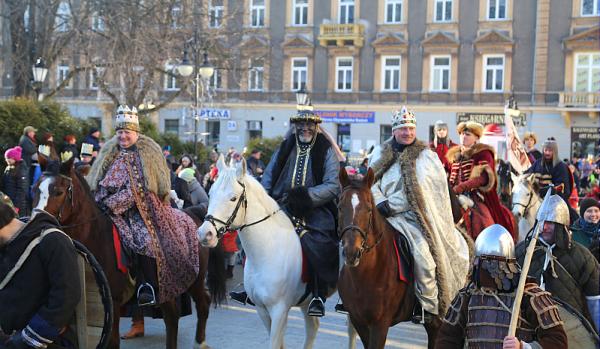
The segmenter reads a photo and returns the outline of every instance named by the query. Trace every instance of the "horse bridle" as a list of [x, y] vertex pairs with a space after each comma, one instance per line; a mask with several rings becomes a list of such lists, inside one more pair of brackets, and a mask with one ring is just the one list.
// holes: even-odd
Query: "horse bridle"
[[525, 205], [519, 202], [513, 202], [513, 207], [517, 205], [524, 207], [523, 216], [527, 216], [527, 214], [529, 207], [530, 206], [534, 196], [534, 192], [530, 192], [529, 199], [527, 203]]
[[[68, 176], [61, 174], [56, 175], [64, 179], [68, 180], [69, 184], [68, 188], [67, 189], [67, 195], [66, 199], [62, 202], [59, 208], [58, 217], [57, 215], [57, 219], [62, 225], [61, 220], [63, 211], [67, 200], [70, 202], [71, 206], [72, 209], [74, 204], [73, 201], [72, 197], [73, 191], [73, 183], [72, 179]], [[57, 176], [49, 172], [43, 172], [43, 175], [52, 176]]]
[[[242, 193], [238, 199], [235, 207], [227, 221], [224, 221], [211, 215], [207, 215], [204, 220], [205, 221], [210, 223], [215, 229], [217, 233], [217, 238], [221, 239], [225, 233], [237, 230], [240, 231], [246, 228], [260, 223], [265, 221], [274, 215], [282, 209], [280, 208], [268, 215], [254, 222], [237, 227], [232, 227], [231, 225], [237, 216], [239, 210], [242, 205], [244, 206], [244, 212], [246, 212], [247, 208], [246, 187], [244, 183], [240, 181], [237, 181], [239, 185], [243, 187]], [[216, 223], [223, 224], [220, 228], [217, 227]]]
[[[363, 254], [368, 252], [375, 247], [380, 243], [384, 235], [383, 230], [379, 236], [376, 240], [374, 244], [369, 246], [367, 241], [368, 239], [368, 233], [363, 230], [360, 226], [356, 225], [352, 222], [353, 223], [343, 228], [340, 233], [340, 241], [343, 237], [348, 231], [355, 231], [359, 233], [362, 239], [362, 242], [356, 257], [360, 258]], [[373, 211], [369, 216], [369, 221], [367, 226], [367, 230], [372, 228], [372, 221]]]

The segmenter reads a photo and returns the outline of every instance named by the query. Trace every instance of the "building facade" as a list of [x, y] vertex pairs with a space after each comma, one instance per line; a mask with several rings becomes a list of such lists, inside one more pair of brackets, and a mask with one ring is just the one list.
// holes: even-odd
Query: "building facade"
[[[452, 126], [465, 119], [474, 119], [485, 123], [502, 122], [503, 105], [510, 95], [514, 95], [523, 114], [518, 126], [521, 132], [534, 131], [540, 140], [553, 136], [560, 144], [560, 156], [564, 158], [592, 151], [600, 138], [600, 2], [596, 0], [545, 0], [527, 1], [505, 0], [213, 0], [201, 2], [208, 14], [202, 29], [209, 31], [220, 26], [238, 26], [241, 30], [237, 38], [225, 38], [226, 46], [239, 51], [239, 70], [218, 69], [210, 84], [215, 92], [201, 114], [200, 129], [204, 143], [218, 143], [221, 150], [232, 146], [241, 149], [251, 137], [272, 137], [284, 134], [289, 126], [288, 119], [295, 110], [295, 93], [303, 84], [310, 92], [314, 106], [325, 118], [323, 126], [333, 134], [346, 152], [359, 153], [391, 136], [390, 117], [392, 111], [404, 104], [415, 111], [418, 123], [417, 136], [424, 141], [430, 139], [434, 122], [441, 119], [450, 125], [450, 137], [457, 142], [458, 135]], [[109, 132], [112, 120], [112, 103], [94, 87], [90, 77], [78, 76], [56, 98], [68, 106], [75, 116], [98, 118], [105, 132]], [[182, 138], [193, 139], [194, 124], [190, 109], [191, 95], [183, 93], [175, 101], [152, 116], [161, 131], [178, 133]], [[51, 69], [49, 84], [55, 84], [69, 72], [69, 61]], [[165, 75], [164, 91], [159, 91], [158, 96], [177, 88], [175, 81]]]

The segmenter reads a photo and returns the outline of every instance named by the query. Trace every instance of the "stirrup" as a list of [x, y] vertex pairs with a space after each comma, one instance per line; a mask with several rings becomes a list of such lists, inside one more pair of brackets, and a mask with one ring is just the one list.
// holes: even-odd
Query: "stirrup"
[[[138, 287], [137, 294], [137, 298], [138, 306], [140, 307], [151, 306], [156, 305], [156, 296], [154, 288], [148, 283], [143, 283]], [[142, 297], [144, 299], [141, 299], [141, 295], [142, 296], [146, 296], [149, 295], [152, 297], [148, 299], [150, 297]]]
[[322, 317], [325, 315], [325, 310], [324, 303], [321, 297], [314, 297], [309, 304], [308, 308], [308, 312], [307, 312], [309, 316]]
[[342, 302], [338, 302], [335, 306], [334, 308], [337, 313], [342, 313], [340, 314], [348, 315], [349, 314], [348, 310], [347, 310]]

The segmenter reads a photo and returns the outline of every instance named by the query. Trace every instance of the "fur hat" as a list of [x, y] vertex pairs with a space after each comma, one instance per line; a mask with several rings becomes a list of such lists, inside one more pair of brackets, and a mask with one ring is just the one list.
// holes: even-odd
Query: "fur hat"
[[466, 131], [468, 131], [472, 133], [478, 137], [479, 139], [483, 134], [483, 132], [484, 128], [482, 124], [472, 121], [468, 121], [466, 122], [462, 122], [457, 125], [457, 131], [460, 135], [461, 134]]
[[593, 198], [589, 197], [582, 200], [580, 206], [580, 216], [583, 217], [586, 210], [591, 207], [596, 207], [600, 209], [600, 202]]
[[20, 146], [16, 146], [7, 150], [5, 153], [5, 158], [8, 159], [12, 159], [18, 162], [18, 161], [22, 161], [22, 149]]
[[537, 136], [532, 132], [525, 132], [524, 137], [523, 135], [523, 140], [529, 139], [529, 138], [533, 139], [535, 145], [539, 141], [537, 140]]
[[138, 118], [137, 110], [135, 107], [131, 107], [131, 109], [126, 105], [120, 105], [117, 110], [115, 122], [115, 129], [118, 130], [124, 129], [137, 132], [140, 132], [140, 128]]
[[411, 110], [410, 112], [404, 104], [401, 109], [402, 110], [397, 110], [392, 113], [392, 131], [399, 128], [406, 127], [416, 127], [416, 119], [414, 114]]
[[434, 129], [436, 132], [441, 129], [445, 129], [448, 130], [448, 126], [447, 123], [441, 120], [437, 120], [434, 125]]

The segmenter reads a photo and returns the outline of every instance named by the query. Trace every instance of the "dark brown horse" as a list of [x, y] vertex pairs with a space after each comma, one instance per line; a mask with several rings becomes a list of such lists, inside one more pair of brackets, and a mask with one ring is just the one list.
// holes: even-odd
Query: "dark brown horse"
[[[43, 205], [42, 201], [47, 203], [42, 209], [57, 217], [63, 229], [69, 236], [85, 245], [101, 264], [110, 285], [115, 316], [109, 346], [111, 348], [119, 348], [119, 307], [129, 300], [124, 296], [128, 287], [128, 276], [117, 269], [116, 256], [112, 231], [112, 221], [96, 205], [87, 183], [83, 177], [89, 168], [83, 168], [81, 173], [73, 168], [73, 159], [60, 163], [50, 160], [40, 154], [40, 163], [45, 172], [36, 185], [34, 207]], [[194, 348], [206, 347], [205, 338], [205, 331], [211, 300], [217, 304], [224, 300], [225, 288], [224, 258], [221, 249], [208, 249], [201, 246], [199, 251], [200, 265], [199, 275], [187, 291], [195, 303], [198, 318]], [[160, 305], [166, 327], [166, 348], [177, 348], [179, 310], [174, 300]], [[206, 210], [187, 210], [186, 213], [192, 217], [198, 226], [202, 223]], [[207, 272], [210, 296], [206, 291], [204, 283]], [[40, 200], [40, 194], [47, 196]]]
[[[370, 189], [374, 181], [374, 174], [371, 168], [362, 180], [350, 179], [343, 167], [338, 175], [343, 188], [339, 202], [339, 219], [340, 235], [345, 261], [338, 283], [338, 290], [352, 322], [366, 348], [372, 349], [384, 348], [389, 327], [411, 319], [416, 302], [415, 289], [413, 282], [408, 283], [400, 281], [396, 252], [394, 242], [396, 232], [376, 208]], [[424, 325], [428, 335], [428, 347], [433, 349], [437, 332], [441, 323], [437, 317], [433, 322]]]

